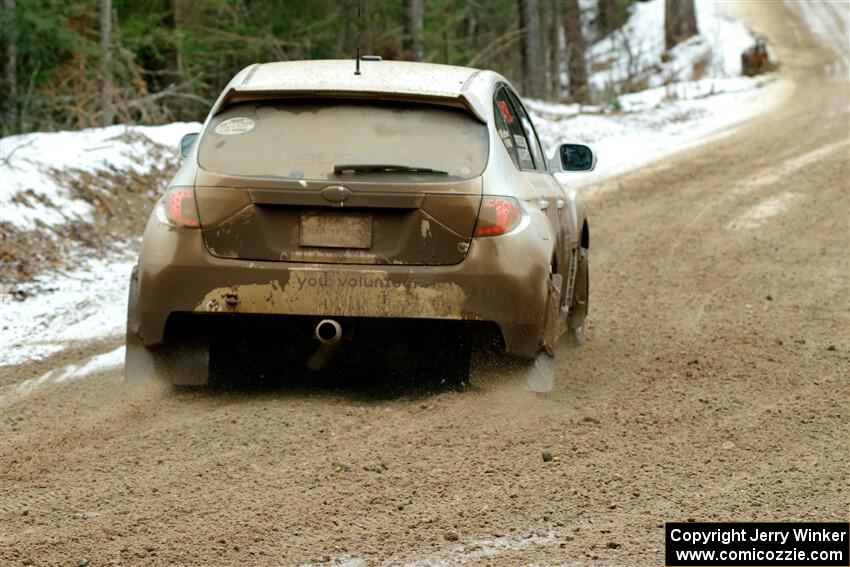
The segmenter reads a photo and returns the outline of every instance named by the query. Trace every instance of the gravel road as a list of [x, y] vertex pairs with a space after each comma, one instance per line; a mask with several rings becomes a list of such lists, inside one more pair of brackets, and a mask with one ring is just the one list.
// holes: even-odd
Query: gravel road
[[[591, 203], [591, 326], [584, 347], [558, 349], [556, 387], [548, 396], [527, 392], [520, 366], [483, 353], [476, 356], [472, 388], [462, 392], [423, 393], [414, 389], [382, 398], [374, 389], [305, 387], [185, 393], [151, 383], [128, 389], [115, 371], [44, 389], [2, 407], [0, 444], [0, 562], [5, 565], [292, 565], [308, 563], [446, 565], [662, 565], [664, 521], [848, 520], [848, 459], [850, 380], [850, 265], [850, 159], [847, 72], [834, 74], [835, 53], [812, 37], [783, 3], [751, 4], [746, 17], [778, 45], [789, 95], [775, 109], [697, 148], [604, 183]], [[119, 345], [100, 343], [73, 350], [80, 359]], [[7, 370], [4, 383], [32, 373], [26, 366]]]

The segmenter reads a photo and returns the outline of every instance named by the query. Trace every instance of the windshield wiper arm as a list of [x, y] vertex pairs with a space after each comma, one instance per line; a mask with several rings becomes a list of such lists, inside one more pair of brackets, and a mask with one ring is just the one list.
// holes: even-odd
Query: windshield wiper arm
[[334, 167], [334, 174], [337, 175], [347, 172], [356, 173], [419, 173], [443, 175], [448, 175], [447, 171], [438, 170], [424, 167], [389, 164], [336, 164]]

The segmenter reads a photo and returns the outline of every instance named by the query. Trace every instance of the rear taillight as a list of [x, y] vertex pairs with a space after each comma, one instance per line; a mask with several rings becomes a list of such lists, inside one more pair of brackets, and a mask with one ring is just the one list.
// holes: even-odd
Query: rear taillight
[[517, 227], [521, 220], [522, 214], [519, 203], [513, 197], [489, 197], [485, 196], [480, 209], [475, 234], [478, 237], [495, 236], [507, 233]]
[[160, 203], [157, 209], [157, 216], [161, 222], [174, 226], [178, 226], [192, 228], [198, 228], [200, 224], [194, 192], [194, 189], [182, 187], [167, 190]]

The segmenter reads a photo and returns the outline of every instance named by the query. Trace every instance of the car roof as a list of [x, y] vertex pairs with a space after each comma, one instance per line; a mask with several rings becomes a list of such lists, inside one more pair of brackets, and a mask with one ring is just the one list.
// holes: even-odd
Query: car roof
[[429, 63], [398, 61], [361, 61], [359, 75], [355, 74], [355, 59], [345, 60], [319, 60], [278, 62], [258, 64], [249, 68], [238, 85], [234, 85], [237, 90], [314, 91], [395, 93], [404, 94], [449, 97], [456, 97], [462, 94], [465, 83], [481, 71], [471, 68]]
[[360, 60], [360, 75], [355, 74], [356, 60], [344, 60], [319, 60], [274, 62], [250, 65], [236, 75], [225, 90], [219, 104], [231, 98], [242, 99], [273, 94], [300, 93], [353, 95], [357, 94], [381, 97], [410, 97], [439, 99], [467, 107], [481, 120], [486, 122], [483, 103], [488, 86], [495, 80], [505, 80], [497, 73], [466, 67], [417, 62]]

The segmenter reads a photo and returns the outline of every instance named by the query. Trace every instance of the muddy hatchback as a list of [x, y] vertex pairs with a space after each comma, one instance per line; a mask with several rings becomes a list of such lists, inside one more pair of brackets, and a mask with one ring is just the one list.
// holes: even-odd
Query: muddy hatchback
[[138, 264], [132, 275], [127, 326], [127, 378], [156, 375], [176, 384], [199, 385], [216, 376], [279, 375], [298, 368], [320, 370], [334, 364], [379, 361], [391, 374], [425, 370], [446, 383], [464, 381], [468, 375], [470, 335], [489, 333], [506, 352], [529, 360], [569, 332], [581, 341], [588, 300], [588, 225], [583, 203], [555, 179], [554, 172], [592, 170], [596, 160], [586, 145], [563, 145], [547, 160], [530, 118], [508, 80], [493, 72], [439, 65], [378, 61], [364, 62], [358, 75], [352, 61], [312, 61], [252, 65], [235, 76], [214, 104], [199, 134], [188, 134], [181, 145], [184, 161], [147, 223]]

